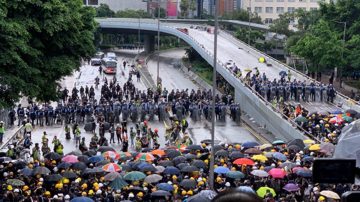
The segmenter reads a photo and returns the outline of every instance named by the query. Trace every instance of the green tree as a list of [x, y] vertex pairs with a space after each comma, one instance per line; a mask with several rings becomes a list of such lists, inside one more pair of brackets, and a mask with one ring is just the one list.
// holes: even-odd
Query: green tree
[[231, 20], [248, 21], [250, 16], [250, 22], [262, 24], [261, 16], [260, 18], [257, 14], [258, 13], [250, 13], [250, 15], [249, 16], [249, 11], [242, 9], [238, 10], [236, 10], [230, 13], [227, 13], [222, 16], [222, 19]]
[[[165, 18], [166, 16], [166, 10], [164, 8], [160, 8], [160, 18]], [[155, 9], [154, 13], [154, 17], [157, 18], [158, 17], [158, 13], [159, 9], [157, 9], [159, 8]]]
[[270, 31], [273, 32], [280, 34], [282, 34], [288, 37], [292, 35], [294, 33], [293, 31], [289, 29], [290, 23], [293, 19], [294, 21], [294, 15], [291, 13], [287, 13], [279, 15], [279, 18], [274, 20], [273, 22], [274, 23], [270, 25]]
[[95, 52], [94, 39], [94, 33], [96, 28], [96, 24], [94, 20], [95, 12], [94, 8], [84, 7], [82, 0], [54, 0], [52, 1], [42, 0], [36, 1], [1, 1], [0, 6], [0, 27], [1, 31], [0, 38], [0, 107], [12, 106], [21, 96], [26, 96], [44, 101], [56, 100], [57, 96], [58, 81], [65, 76], [70, 74], [80, 66], [81, 58], [87, 58], [92, 56]]
[[249, 33], [250, 35], [250, 45], [255, 47], [259, 49], [260, 50], [264, 50], [264, 41], [265, 39], [264, 32], [259, 30], [251, 29], [250, 30], [246, 28], [239, 28], [235, 33], [235, 37], [236, 37], [240, 40], [246, 43], [248, 43], [249, 39]]
[[180, 5], [181, 15], [183, 18], [187, 18], [189, 15], [190, 11], [195, 11], [196, 7], [196, 3], [195, 0], [181, 0]]
[[149, 18], [151, 17], [146, 11], [142, 10], [137, 10], [125, 9], [127, 10], [122, 10], [117, 12], [115, 15], [116, 17], [123, 18]]
[[96, 17], [113, 17], [115, 16], [115, 12], [109, 8], [110, 7], [106, 4], [100, 4], [100, 6], [96, 8]]

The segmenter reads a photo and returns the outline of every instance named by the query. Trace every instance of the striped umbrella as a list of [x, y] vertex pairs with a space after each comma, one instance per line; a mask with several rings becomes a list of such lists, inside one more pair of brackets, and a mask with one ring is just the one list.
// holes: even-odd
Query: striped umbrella
[[136, 160], [148, 161], [149, 162], [153, 161], [155, 158], [151, 153], [140, 153], [136, 156]]
[[164, 156], [165, 155], [165, 151], [164, 150], [156, 149], [157, 150], [153, 150], [151, 153], [151, 154], [160, 156]]
[[127, 152], [121, 152], [119, 153], [120, 159], [131, 159], [132, 157], [131, 153]]
[[121, 171], [121, 168], [118, 164], [114, 163], [109, 163], [107, 164], [102, 167], [104, 171], [109, 172], [116, 172]]
[[103, 153], [104, 158], [109, 159], [116, 159], [116, 160], [120, 159], [120, 155], [114, 151], [107, 151]]

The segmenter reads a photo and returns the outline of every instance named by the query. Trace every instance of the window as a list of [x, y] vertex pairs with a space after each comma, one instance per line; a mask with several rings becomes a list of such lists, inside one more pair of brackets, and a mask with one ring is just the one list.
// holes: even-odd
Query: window
[[319, 8], [315, 7], [311, 7], [310, 10], [311, 11], [317, 10]]
[[255, 0], [255, 2], [263, 2], [263, 0]]
[[276, 10], [276, 12], [280, 14], [284, 13], [284, 7], [277, 7]]
[[318, 2], [318, 0], [310, 0], [310, 2]]
[[273, 2], [273, 0], [266, 0], [266, 2]]
[[302, 9], [300, 10], [306, 11], [306, 7], [301, 7], [298, 9]]
[[258, 13], [262, 13], [262, 7], [255, 7], [255, 12]]
[[284, 2], [284, 0], [277, 0], [277, 2]]
[[251, 13], [251, 7], [247, 7], [247, 11], [250, 11]]
[[273, 13], [273, 7], [266, 7], [266, 13]]
[[265, 18], [265, 24], [269, 24], [272, 23], [272, 18]]
[[293, 13], [295, 10], [295, 8], [293, 7], [288, 7], [288, 11], [289, 13]]
[[83, 0], [83, 4], [86, 5], [87, 5], [87, 0]]
[[288, 2], [295, 2], [295, 0], [288, 0]]
[[299, 2], [306, 2], [306, 0], [299, 0]]
[[98, 5], [98, 0], [88, 0], [88, 5]]

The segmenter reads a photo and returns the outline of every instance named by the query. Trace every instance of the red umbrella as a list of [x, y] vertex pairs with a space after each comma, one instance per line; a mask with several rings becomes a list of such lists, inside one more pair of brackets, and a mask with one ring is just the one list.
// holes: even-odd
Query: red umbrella
[[238, 158], [240, 159], [236, 159], [233, 163], [233, 164], [242, 165], [254, 165], [254, 161], [250, 159], [246, 158]]
[[272, 168], [268, 173], [274, 178], [279, 178], [281, 179], [285, 177], [286, 175], [286, 173], [283, 169], [279, 168]]

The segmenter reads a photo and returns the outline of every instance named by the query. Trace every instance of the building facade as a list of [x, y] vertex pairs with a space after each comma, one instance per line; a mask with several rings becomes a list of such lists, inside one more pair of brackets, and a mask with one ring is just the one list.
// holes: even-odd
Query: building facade
[[147, 11], [148, 7], [148, 5], [147, 1], [143, 0], [83, 0], [84, 4], [84, 5], [97, 7], [98, 6], [101, 4], [107, 4], [110, 8], [112, 10], [116, 12], [122, 10], [130, 9], [131, 10], [143, 10]]
[[256, 13], [261, 17], [265, 24], [266, 23], [272, 23], [273, 20], [278, 18], [280, 14], [282, 14], [288, 12], [293, 12], [298, 9], [302, 9], [308, 11], [319, 8], [319, 2], [323, 1], [325, 0], [242, 0], [242, 8]]

